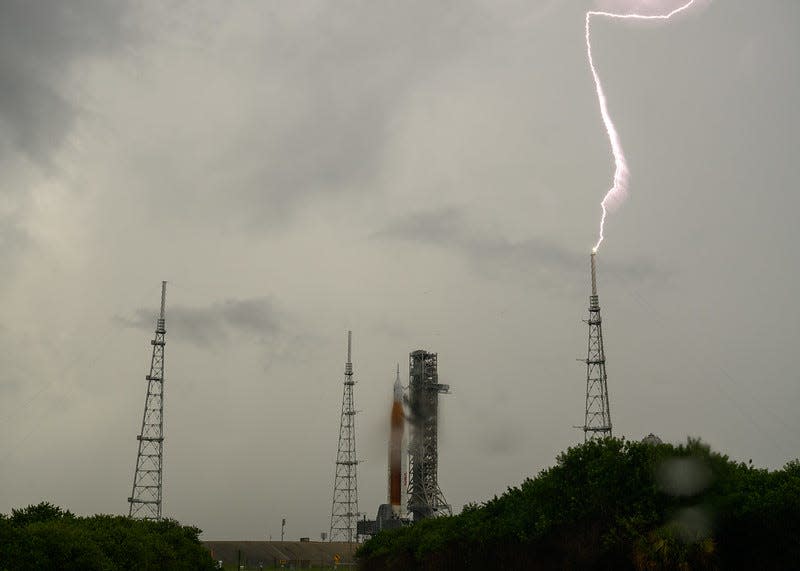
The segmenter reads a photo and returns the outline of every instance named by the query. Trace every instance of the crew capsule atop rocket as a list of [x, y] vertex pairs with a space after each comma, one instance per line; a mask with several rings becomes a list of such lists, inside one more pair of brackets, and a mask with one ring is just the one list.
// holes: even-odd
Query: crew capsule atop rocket
[[403, 393], [403, 389], [399, 377], [399, 367], [393, 390], [393, 401], [391, 410], [390, 429], [389, 452], [389, 490], [388, 499], [394, 514], [400, 515], [401, 502], [402, 447], [404, 432]]
[[394, 402], [402, 402], [403, 398], [403, 389], [400, 380], [399, 375], [399, 371], [398, 371], [396, 379], [394, 383], [393, 390], [393, 396]]

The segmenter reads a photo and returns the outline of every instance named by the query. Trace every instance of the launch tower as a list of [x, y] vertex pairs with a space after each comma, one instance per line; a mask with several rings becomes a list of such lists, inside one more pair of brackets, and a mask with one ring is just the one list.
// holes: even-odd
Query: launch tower
[[588, 324], [589, 330], [588, 340], [586, 387], [585, 420], [583, 428], [585, 441], [612, 435], [612, 427], [607, 384], [604, 349], [599, 302], [596, 285], [595, 252], [590, 256], [591, 278], [591, 289]]
[[409, 400], [411, 431], [409, 472], [410, 474], [408, 510], [413, 516], [414, 521], [451, 512], [438, 483], [438, 406], [439, 394], [449, 393], [449, 385], [439, 384], [437, 354], [420, 350], [410, 353], [409, 366]]
[[353, 394], [354, 381], [351, 358], [352, 332], [348, 331], [347, 361], [345, 365], [344, 383], [335, 477], [332, 506], [329, 540], [352, 542], [357, 540], [356, 525], [359, 516], [358, 503], [356, 442], [355, 437], [355, 414]]
[[138, 451], [131, 495], [128, 499], [129, 505], [129, 517], [138, 517], [143, 519], [160, 520], [162, 515], [163, 420], [164, 349], [165, 345], [165, 299], [166, 281], [162, 281], [160, 314], [157, 320], [154, 337], [152, 341], [152, 352], [150, 373], [145, 377], [148, 382], [141, 431], [137, 437], [138, 443]]

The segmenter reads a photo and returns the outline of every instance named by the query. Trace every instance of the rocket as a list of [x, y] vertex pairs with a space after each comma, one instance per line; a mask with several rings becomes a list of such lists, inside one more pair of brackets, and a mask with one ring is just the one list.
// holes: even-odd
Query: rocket
[[400, 382], [398, 365], [396, 378], [393, 389], [393, 400], [390, 419], [389, 462], [388, 502], [391, 506], [394, 515], [399, 516], [401, 508], [401, 498], [402, 452], [405, 420], [403, 409], [403, 389]]

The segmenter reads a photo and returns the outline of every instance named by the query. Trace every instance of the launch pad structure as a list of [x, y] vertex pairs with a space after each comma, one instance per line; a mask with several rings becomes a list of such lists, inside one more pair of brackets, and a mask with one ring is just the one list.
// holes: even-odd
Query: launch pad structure
[[415, 521], [444, 514], [451, 515], [451, 508], [447, 503], [438, 482], [438, 412], [439, 394], [449, 394], [449, 385], [439, 383], [437, 354], [418, 349], [409, 354], [409, 401], [411, 432], [409, 467], [408, 510]]
[[[438, 482], [438, 403], [440, 394], [449, 394], [449, 385], [438, 383], [438, 354], [420, 350], [409, 353], [409, 382], [407, 400], [407, 411], [404, 415], [402, 403], [403, 393], [399, 377], [399, 366], [393, 389], [394, 396], [390, 424], [388, 502], [380, 505], [375, 520], [360, 519], [357, 524], [358, 536], [372, 536], [383, 530], [400, 528], [418, 521], [440, 515], [451, 515], [452, 511], [446, 501]], [[409, 482], [407, 492], [409, 517], [401, 512], [402, 437], [404, 424], [410, 427], [410, 439], [408, 465]]]

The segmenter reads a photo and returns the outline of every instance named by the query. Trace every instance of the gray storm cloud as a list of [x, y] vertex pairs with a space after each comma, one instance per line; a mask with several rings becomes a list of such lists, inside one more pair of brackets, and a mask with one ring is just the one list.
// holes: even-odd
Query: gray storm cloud
[[[450, 207], [430, 211], [413, 213], [392, 222], [374, 234], [374, 238], [421, 243], [433, 247], [450, 249], [469, 260], [477, 271], [486, 276], [506, 277], [530, 272], [533, 267], [535, 279], [542, 285], [561, 289], [567, 284], [569, 288], [580, 283], [587, 263], [587, 254], [569, 249], [549, 238], [537, 238], [519, 241], [510, 240], [498, 232], [490, 233], [471, 227], [462, 209]], [[624, 282], [647, 282], [664, 278], [666, 272], [651, 261], [645, 259], [629, 261], [611, 261], [604, 270], [612, 272]]]
[[76, 116], [84, 110], [78, 91], [70, 88], [71, 73], [79, 61], [100, 55], [107, 57], [133, 38], [131, 31], [125, 27], [126, 4], [118, 1], [98, 3], [82, 0], [68, 3], [28, 2], [11, 0], [0, 3], [0, 125], [0, 142], [7, 153], [20, 152], [41, 165], [50, 166], [52, 153], [59, 148], [74, 123]]
[[[208, 347], [221, 341], [228, 341], [232, 335], [246, 335], [263, 341], [281, 333], [286, 318], [284, 313], [278, 310], [269, 298], [252, 298], [237, 300], [227, 300], [203, 307], [190, 307], [178, 304], [168, 306], [167, 317], [167, 326], [170, 333], [181, 339], [202, 347]], [[147, 330], [154, 328], [155, 318], [152, 309], [140, 308], [134, 311], [133, 317], [128, 318], [117, 316], [116, 320], [126, 326]]]

